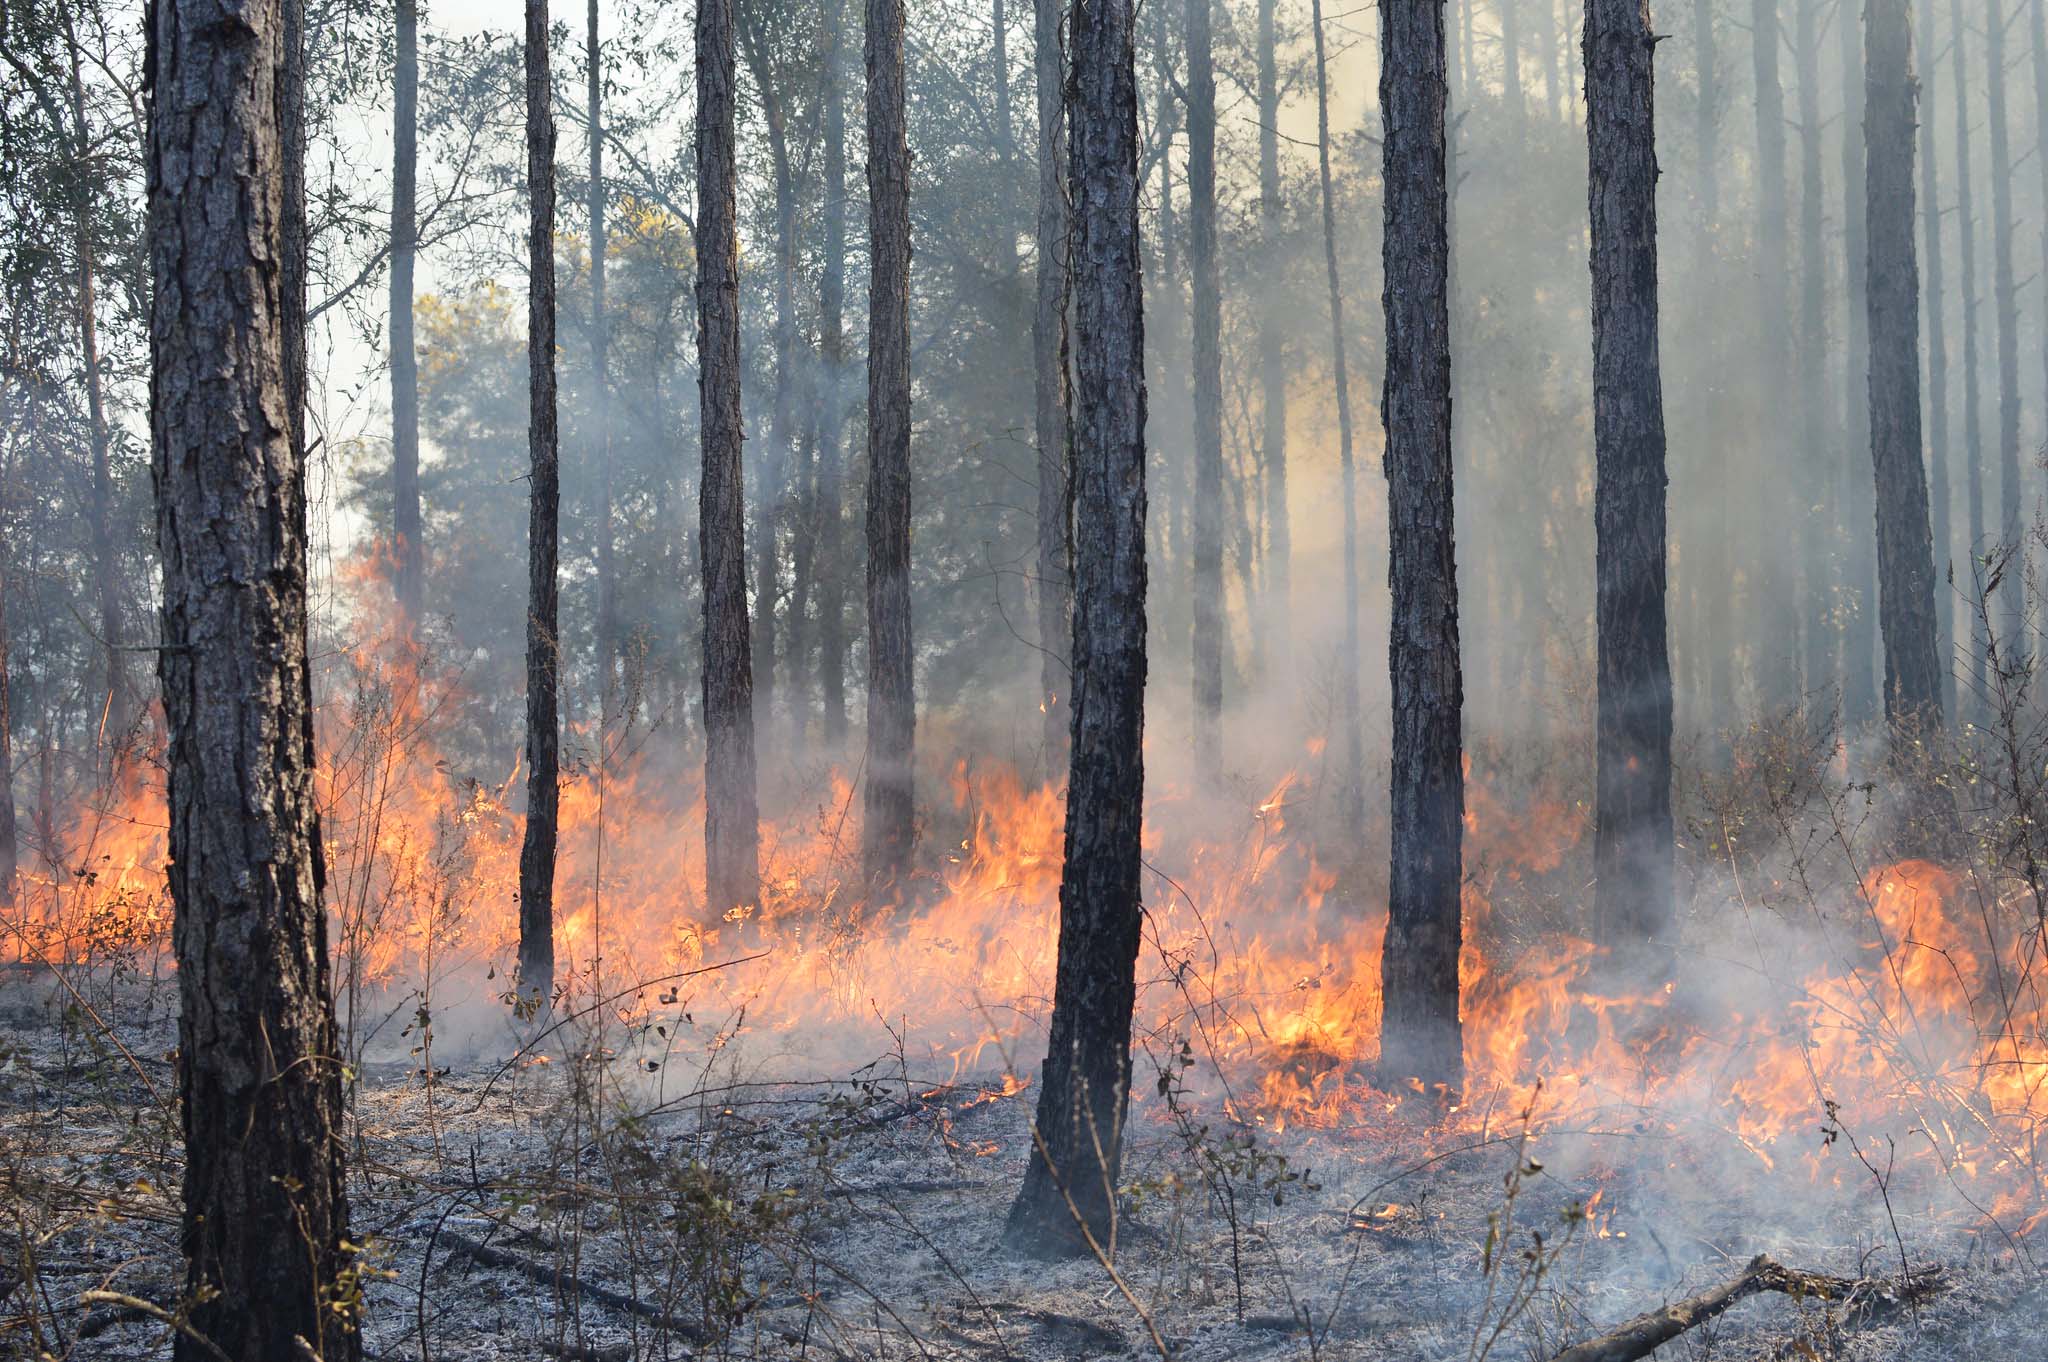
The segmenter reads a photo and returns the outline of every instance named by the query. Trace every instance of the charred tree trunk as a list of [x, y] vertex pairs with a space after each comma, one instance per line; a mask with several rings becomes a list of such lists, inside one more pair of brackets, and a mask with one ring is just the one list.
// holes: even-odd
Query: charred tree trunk
[[[1259, 0], [1257, 41], [1259, 133], [1260, 223], [1270, 280], [1258, 304], [1262, 406], [1261, 452], [1264, 472], [1267, 533], [1264, 568], [1266, 631], [1270, 656], [1261, 660], [1267, 673], [1284, 687], [1291, 686], [1291, 537], [1288, 499], [1287, 376], [1282, 329], [1277, 317], [1283, 203], [1281, 193], [1278, 148], [1279, 103], [1275, 23], [1276, 0]], [[1214, 124], [1212, 86], [1209, 121]]]
[[[1838, 12], [1835, 20], [1843, 72], [1842, 165], [1846, 313], [1845, 424], [1850, 442], [1838, 466], [1843, 518], [1849, 527], [1871, 524], [1876, 514], [1871, 481], [1866, 475], [1863, 454], [1870, 444], [1870, 408], [1866, 397], [1870, 367], [1867, 291], [1867, 205], [1863, 107], [1863, 51], [1857, 5], [1852, 1], [1849, 9]], [[1845, 726], [1859, 729], [1878, 718], [1876, 568], [1859, 530], [1847, 543], [1844, 561], [1845, 609], [1842, 644], [1843, 713]]]
[[1311, 13], [1316, 63], [1319, 173], [1323, 238], [1332, 333], [1331, 368], [1338, 423], [1344, 557], [1342, 655], [1339, 667], [1338, 723], [1342, 728], [1339, 809], [1342, 829], [1355, 840], [1364, 839], [1364, 762], [1361, 714], [1358, 548], [1358, 520], [1353, 425], [1341, 282], [1338, 259], [1329, 120], [1329, 90], [1322, 0], [1312, 0]]
[[528, 807], [520, 860], [519, 988], [523, 995], [546, 1007], [554, 986], [553, 900], [559, 794], [559, 666], [558, 617], [559, 477], [555, 357], [556, 306], [553, 246], [555, 198], [555, 128], [552, 111], [547, 0], [527, 0], [525, 47], [526, 132], [529, 198], [529, 293], [528, 326], [530, 496], [529, 505], [529, 589], [526, 638]]
[[1760, 514], [1749, 598], [1757, 613], [1754, 630], [1758, 694], [1766, 708], [1790, 706], [1799, 694], [1799, 619], [1790, 585], [1799, 571], [1790, 547], [1792, 526], [1781, 523], [1779, 510], [1788, 483], [1797, 486], [1797, 461], [1778, 432], [1773, 414], [1789, 409], [1785, 304], [1788, 286], [1786, 138], [1779, 56], [1782, 41], [1779, 0], [1752, 0], [1752, 48], [1756, 103], [1758, 222], [1755, 309], [1758, 329], [1757, 362], [1763, 413], [1757, 434], [1758, 488], [1770, 487], [1755, 508]]
[[1221, 779], [1225, 590], [1223, 574], [1224, 475], [1221, 422], [1220, 294], [1217, 254], [1215, 145], [1216, 124], [1210, 0], [1186, 0], [1188, 154], [1195, 476], [1193, 516], [1192, 590], [1193, 738], [1197, 777], [1212, 787]]
[[[2032, 71], [2034, 86], [2036, 121], [2035, 163], [2042, 184], [2042, 260], [2048, 265], [2048, 17], [2043, 16], [2048, 7], [2038, 0], [2031, 0], [2028, 6]], [[2042, 355], [2044, 370], [2048, 370], [2048, 302], [2040, 308], [2043, 324]], [[2048, 374], [2044, 374], [2043, 407], [2044, 418], [2048, 418]]]
[[1070, 458], [1068, 370], [1068, 240], [1061, 0], [1034, 0], [1035, 80], [1039, 131], [1036, 293], [1033, 327], [1034, 381], [1034, 427], [1037, 455], [1037, 595], [1045, 761], [1051, 774], [1067, 765], [1071, 691], [1072, 535], [1073, 484]]
[[[1955, 85], [1957, 221], [1960, 259], [1963, 367], [1961, 399], [1970, 560], [1977, 565], [1989, 551], [1984, 481], [1976, 258], [1976, 228], [1973, 216], [1972, 155], [1969, 112], [1970, 83], [1962, 0], [1952, 4], [1952, 67]], [[1971, 693], [1980, 699], [1988, 695], [1988, 639], [1980, 628], [1972, 628]], [[1968, 586], [1974, 596], [1985, 584], [1982, 568], [1974, 568]]]
[[1910, 738], [1940, 725], [1942, 716], [1939, 660], [1935, 644], [1934, 585], [1926, 478], [1922, 460], [1918, 348], [1918, 280], [1913, 223], [1913, 144], [1917, 87], [1913, 76], [1907, 0], [1868, 0], [1865, 16], [1869, 331], [1871, 346], [1869, 397], [1876, 498], [1880, 625], [1885, 649], [1885, 715], [1896, 737]]
[[1132, 0], [1097, 0], [1073, 7], [1070, 146], [1075, 268], [1076, 410], [1073, 430], [1076, 501], [1073, 724], [1056, 983], [1048, 1051], [1035, 1116], [1033, 1153], [1004, 1238], [1016, 1250], [1049, 1257], [1114, 1251], [1120, 1142], [1130, 1083], [1130, 1039], [1141, 923], [1142, 730], [1146, 674], [1145, 415], [1143, 307], [1138, 216], [1137, 111]]
[[257, 0], [236, 10], [232, 24], [207, 0], [162, 0], [150, 13], [151, 110], [148, 163], [152, 276], [151, 424], [162, 584], [160, 676], [168, 734], [170, 884], [181, 1005], [179, 1074], [185, 1157], [183, 1247], [192, 1334], [179, 1333], [174, 1350], [186, 1362], [223, 1355], [241, 1362], [296, 1356], [300, 1337], [330, 1360], [359, 1355], [352, 1311], [333, 1308], [332, 1290], [346, 1264], [341, 1091], [323, 906], [324, 873], [315, 805], [307, 595], [307, 511], [302, 433], [304, 288], [302, 24], [295, 0]]
[[914, 704], [910, 585], [911, 510], [909, 324], [910, 213], [904, 62], [904, 0], [868, 0], [865, 45], [871, 245], [867, 513], [868, 744], [863, 833], [864, 873], [872, 892], [899, 894], [911, 870], [914, 835]]
[[2027, 651], [2025, 635], [2026, 586], [2025, 499], [2020, 473], [2016, 295], [2014, 279], [2011, 168], [2005, 82], [2004, 30], [2007, 22], [2003, 0], [1988, 0], [1986, 19], [1986, 88], [1989, 132], [1993, 258], [1993, 294], [1998, 374], [1997, 433], [2002, 515], [2001, 540], [2015, 556], [2002, 581], [2000, 660], [2005, 667], [2024, 663]]
[[393, 586], [403, 629], [415, 629], [423, 611], [424, 575], [419, 474], [419, 391], [414, 309], [417, 236], [418, 34], [417, 0], [396, 0], [396, 59], [394, 101], [394, 174], [392, 195], [389, 327], [392, 424], [392, 516]]
[[599, 497], [596, 552], [598, 580], [597, 656], [600, 672], [601, 717], [607, 726], [620, 709], [619, 648], [615, 567], [614, 474], [611, 442], [608, 352], [610, 339], [607, 305], [607, 190], [604, 178], [603, 143], [602, 52], [599, 0], [588, 0], [586, 22], [588, 169], [587, 203], [591, 282], [592, 444], [598, 464]]
[[752, 672], [746, 590], [735, 138], [735, 56], [732, 0], [700, 0], [695, 21], [697, 99], [695, 156], [698, 184], [696, 243], [701, 450], [699, 551], [704, 601], [703, 704], [706, 733], [706, 895], [708, 921], [755, 906], [760, 885]]
[[844, 321], [847, 228], [844, 70], [845, 0], [830, 0], [824, 95], [824, 260], [820, 287], [822, 395], [818, 421], [818, 457], [816, 481], [817, 556], [820, 567], [816, 584], [820, 649], [819, 674], [825, 739], [836, 745], [847, 732], [844, 525], [845, 326]]
[[[1730, 604], [1733, 595], [1728, 480], [1722, 478], [1712, 491], [1713, 504], [1703, 537], [1700, 637], [1706, 715], [1713, 730], [1726, 729], [1734, 719], [1733, 625]], [[1694, 29], [1699, 85], [1695, 130], [1701, 212], [1697, 258], [1702, 280], [1719, 277], [1717, 241], [1720, 203], [1718, 168], [1722, 93], [1717, 39], [1714, 32], [1715, 0], [1694, 0]]]
[[1381, 6], [1385, 312], [1387, 348], [1384, 414], [1390, 521], [1392, 743], [1389, 914], [1383, 957], [1382, 1070], [1389, 1078], [1415, 1076], [1456, 1089], [1462, 1084], [1462, 1043], [1459, 1013], [1463, 789], [1461, 717], [1463, 704], [1453, 526], [1443, 6], [1439, 0]]
[[[1953, 548], [1948, 410], [1948, 369], [1943, 260], [1934, 117], [1931, 100], [1923, 99], [1918, 105], [1921, 211], [1921, 248], [1924, 261], [1924, 320], [1927, 349], [1928, 407], [1928, 469], [1937, 620], [1937, 652], [1940, 661], [1944, 712], [1956, 716], [1955, 647], [1954, 631]], [[1933, 88], [1935, 42], [1932, 0], [1920, 0], [1918, 41], [1927, 74], [1923, 94]]]
[[[1833, 624], [1835, 553], [1842, 537], [1833, 490], [1836, 449], [1828, 432], [1828, 359], [1825, 320], [1827, 262], [1823, 237], [1822, 131], [1819, 94], [1820, 46], [1823, 0], [1797, 0], [1793, 49], [1797, 83], [1801, 193], [1799, 224], [1800, 266], [1798, 371], [1801, 420], [1801, 453], [1793, 474], [1807, 531], [1800, 536], [1803, 597], [1804, 670], [1807, 707], [1818, 732], [1833, 708], [1838, 651]], [[1846, 22], [1849, 12], [1843, 8], [1836, 20]]]
[[1656, 184], [1658, 175], [1653, 136], [1653, 36], [1647, 0], [1588, 0], [1584, 38], [1588, 104], [1596, 474], [1598, 689], [1595, 939], [1626, 952], [1646, 943], [1666, 957], [1673, 946], [1671, 763], [1673, 704], [1666, 617], [1666, 447], [1658, 331]]
[[[18, 865], [18, 833], [12, 781], [14, 777], [10, 693], [9, 636], [6, 611], [7, 578], [4, 557], [0, 557], [0, 908], [13, 906]], [[5, 479], [0, 477], [0, 512], [4, 512]]]

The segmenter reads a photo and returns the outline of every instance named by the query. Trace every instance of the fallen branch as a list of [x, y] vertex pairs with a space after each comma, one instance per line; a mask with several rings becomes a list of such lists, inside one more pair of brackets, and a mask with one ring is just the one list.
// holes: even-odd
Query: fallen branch
[[1556, 1354], [1551, 1362], [1637, 1362], [1677, 1336], [1718, 1315], [1746, 1297], [1768, 1291], [1844, 1304], [1844, 1319], [1867, 1322], [1941, 1291], [1946, 1284], [1941, 1268], [1930, 1268], [1902, 1278], [1847, 1278], [1789, 1268], [1760, 1253], [1736, 1278], [1703, 1292], [1640, 1315], [1609, 1332]]
[[712, 1334], [700, 1325], [670, 1315], [660, 1307], [614, 1289], [584, 1281], [572, 1273], [445, 1231], [439, 1241], [449, 1247], [451, 1256], [462, 1256], [484, 1266], [516, 1272], [543, 1286], [557, 1289], [565, 1296], [577, 1296], [650, 1321], [693, 1343], [713, 1342]]

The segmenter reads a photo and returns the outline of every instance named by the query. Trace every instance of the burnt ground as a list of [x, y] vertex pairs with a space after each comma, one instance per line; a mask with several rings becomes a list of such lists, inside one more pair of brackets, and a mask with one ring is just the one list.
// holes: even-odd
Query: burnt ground
[[[1812, 1147], [1773, 1161], [1701, 1121], [1678, 1127], [1647, 1112], [1551, 1113], [1532, 1146], [1506, 1097], [1451, 1121], [1375, 1096], [1347, 1128], [1278, 1131], [1234, 1122], [1217, 1093], [1160, 1094], [1141, 1058], [1115, 1276], [1094, 1260], [1048, 1265], [1012, 1257], [998, 1235], [1027, 1154], [1031, 1088], [1008, 1094], [1001, 1069], [939, 1085], [898, 1057], [852, 1073], [750, 1078], [741, 1046], [714, 1039], [702, 1064], [676, 1062], [675, 1036], [644, 1032], [599, 1066], [568, 1027], [542, 1043], [550, 1062], [508, 1064], [486, 1044], [460, 1060], [416, 1052], [417, 1033], [361, 1068], [354, 1096], [352, 1223], [366, 1250], [365, 1354], [374, 1359], [675, 1358], [1052, 1359], [1171, 1355], [1177, 1358], [1544, 1358], [1642, 1311], [1732, 1277], [1759, 1251], [1799, 1268], [1865, 1279], [1941, 1267], [1945, 1289], [1913, 1308], [1863, 1314], [1839, 1301], [1759, 1295], [1666, 1347], [1664, 1358], [2022, 1358], [2042, 1355], [2045, 1294], [2026, 1239], [1969, 1184], [1893, 1152], [1850, 1157], [1816, 1127]], [[0, 1356], [168, 1357], [167, 1327], [136, 1302], [175, 1311], [178, 1160], [163, 1104], [174, 1088], [163, 989], [97, 998], [91, 1014], [47, 977], [11, 982], [0, 995]]]

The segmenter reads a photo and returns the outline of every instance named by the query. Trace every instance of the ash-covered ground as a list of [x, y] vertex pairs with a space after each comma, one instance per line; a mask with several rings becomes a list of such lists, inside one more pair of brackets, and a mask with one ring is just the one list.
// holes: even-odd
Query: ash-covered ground
[[[1356, 1121], [1333, 1128], [1275, 1130], [1270, 1121], [1242, 1121], [1215, 1074], [1165, 1055], [1171, 1096], [1141, 1054], [1125, 1162], [1126, 1205], [1114, 1262], [1037, 1263], [1006, 1252], [999, 1235], [1029, 1150], [1032, 1088], [996, 1069], [942, 1083], [895, 1056], [852, 1073], [754, 1077], [741, 1038], [684, 1063], [666, 1022], [600, 1038], [577, 1022], [534, 1043], [545, 1064], [483, 1046], [455, 1061], [401, 1035], [398, 1055], [364, 1063], [351, 1088], [351, 1216], [361, 1255], [365, 1355], [374, 1359], [971, 1358], [1547, 1358], [1647, 1310], [1736, 1277], [1753, 1254], [1868, 1284], [1854, 1301], [1760, 1293], [1666, 1346], [1665, 1358], [2038, 1358], [2048, 1299], [2028, 1240], [1971, 1179], [1891, 1147], [1850, 1151], [1817, 1112], [1810, 1150], [1759, 1151], [1697, 1119], [1678, 1126], [1652, 1112], [1541, 1112], [1525, 1123], [1529, 1094], [1492, 1093], [1458, 1114], [1374, 1095], [1357, 1076]], [[180, 1302], [174, 1076], [163, 989], [118, 984], [90, 1003], [46, 974], [12, 979], [0, 997], [0, 1352], [19, 1357], [166, 1357]], [[1939, 1286], [1905, 1307], [1889, 1299], [1906, 1270], [1922, 1286]]]

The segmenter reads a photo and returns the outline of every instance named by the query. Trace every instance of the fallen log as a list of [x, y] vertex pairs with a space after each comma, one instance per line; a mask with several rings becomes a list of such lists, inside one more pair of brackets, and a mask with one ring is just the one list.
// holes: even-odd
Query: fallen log
[[1903, 1278], [1848, 1278], [1790, 1268], [1760, 1253], [1733, 1279], [1705, 1291], [1639, 1315], [1606, 1334], [1556, 1353], [1551, 1362], [1637, 1362], [1679, 1335], [1720, 1314], [1747, 1297], [1768, 1291], [1803, 1299], [1819, 1299], [1844, 1306], [1844, 1321], [1868, 1322], [1939, 1292], [1946, 1284], [1941, 1268], [1925, 1269]]

